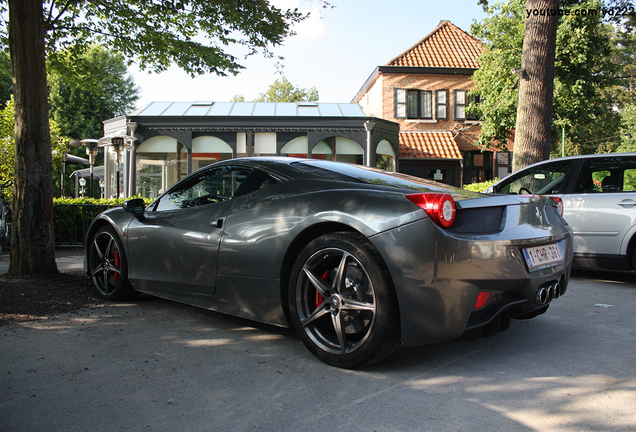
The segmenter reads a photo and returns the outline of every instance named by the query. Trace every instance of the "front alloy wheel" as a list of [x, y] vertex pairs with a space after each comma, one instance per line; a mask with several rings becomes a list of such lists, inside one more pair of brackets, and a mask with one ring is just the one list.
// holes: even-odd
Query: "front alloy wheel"
[[89, 274], [99, 294], [106, 299], [115, 300], [120, 300], [128, 298], [135, 294], [128, 280], [126, 259], [121, 245], [117, 235], [111, 227], [106, 227], [99, 230], [93, 238], [89, 245], [88, 262], [88, 268]]
[[340, 367], [354, 367], [380, 360], [396, 351], [399, 346], [399, 322], [395, 294], [387, 271], [377, 252], [367, 240], [353, 233], [336, 233], [323, 236], [310, 243], [301, 253], [295, 265], [290, 286], [290, 308], [295, 326], [302, 340], [312, 353], [325, 362]]

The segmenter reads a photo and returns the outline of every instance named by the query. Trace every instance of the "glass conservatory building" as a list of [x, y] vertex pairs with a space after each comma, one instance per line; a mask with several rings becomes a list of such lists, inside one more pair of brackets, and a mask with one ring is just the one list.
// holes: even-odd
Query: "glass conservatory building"
[[154, 102], [130, 114], [104, 121], [105, 136], [99, 141], [105, 152], [105, 196], [131, 196], [139, 194], [144, 197], [153, 198], [193, 171], [220, 160], [241, 157], [264, 156], [283, 156], [325, 159], [359, 164], [397, 171], [398, 166], [399, 124], [387, 120], [365, 116], [359, 104], [301, 102], [295, 103], [239, 102], [235, 103], [201, 102]]

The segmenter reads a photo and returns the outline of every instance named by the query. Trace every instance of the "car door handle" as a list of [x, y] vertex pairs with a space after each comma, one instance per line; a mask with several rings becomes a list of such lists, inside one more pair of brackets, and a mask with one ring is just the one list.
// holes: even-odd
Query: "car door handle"
[[617, 204], [624, 207], [632, 207], [636, 205], [636, 201], [632, 199], [624, 199]]
[[221, 218], [215, 221], [210, 222], [210, 225], [217, 228], [222, 228], [223, 223], [223, 219]]

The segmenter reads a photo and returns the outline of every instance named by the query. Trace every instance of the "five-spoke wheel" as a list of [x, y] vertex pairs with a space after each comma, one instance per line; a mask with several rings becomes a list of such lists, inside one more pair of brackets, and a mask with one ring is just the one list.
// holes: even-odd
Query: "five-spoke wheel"
[[290, 285], [290, 308], [294, 325], [303, 341], [312, 353], [325, 362], [340, 367], [353, 367], [379, 360], [396, 351], [400, 345], [399, 322], [395, 293], [387, 270], [376, 250], [364, 237], [351, 233], [335, 233], [324, 235], [311, 242], [300, 254], [293, 269]]
[[113, 300], [119, 300], [131, 297], [135, 293], [128, 280], [127, 265], [123, 249], [117, 235], [111, 227], [104, 227], [98, 231], [92, 239], [89, 245], [88, 260], [88, 270], [91, 278], [100, 295], [105, 298]]

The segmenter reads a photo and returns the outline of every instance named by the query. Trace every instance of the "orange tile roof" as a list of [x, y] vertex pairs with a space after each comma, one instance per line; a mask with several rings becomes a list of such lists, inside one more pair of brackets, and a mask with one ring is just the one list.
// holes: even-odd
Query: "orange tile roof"
[[448, 21], [441, 21], [434, 30], [412, 47], [388, 62], [386, 66], [431, 67], [458, 68], [470, 68], [475, 69], [480, 68], [477, 59], [484, 49], [483, 43]]
[[399, 135], [399, 157], [406, 159], [463, 159], [462, 155], [452, 133], [448, 131], [439, 132], [437, 131], [428, 131], [424, 132], [414, 131], [401, 131]]

